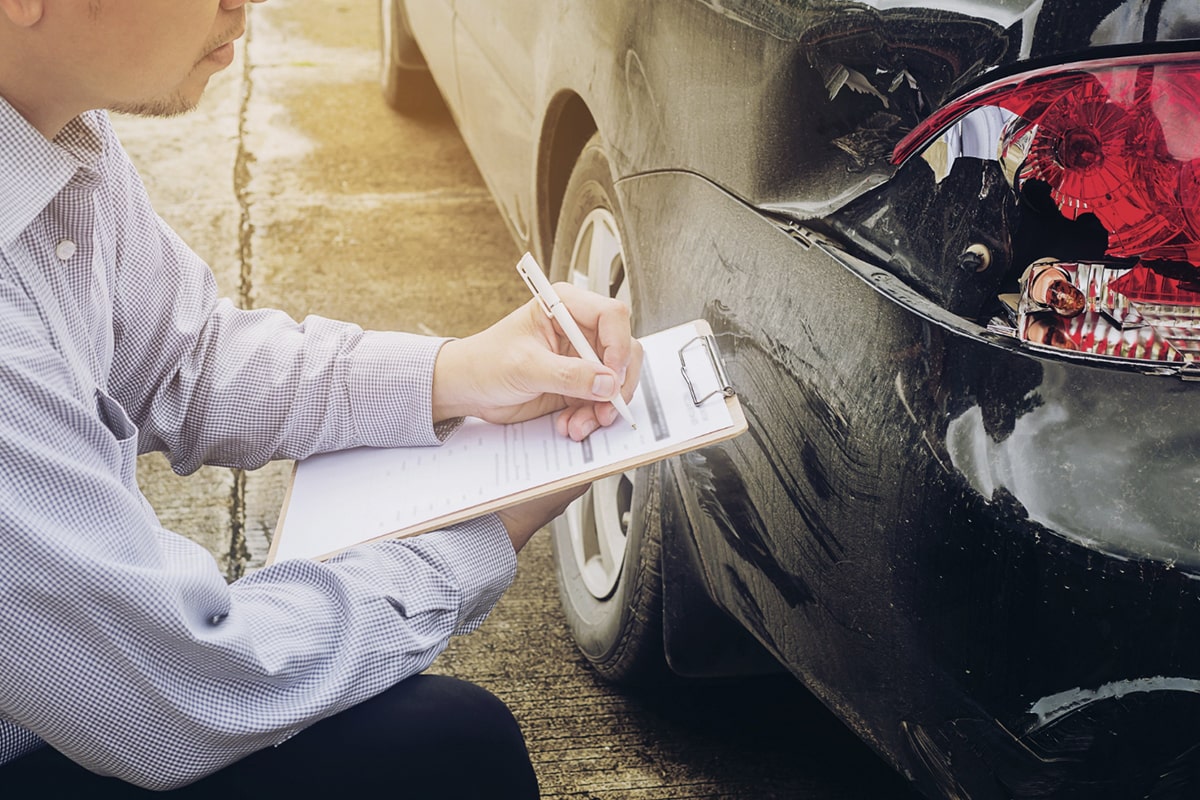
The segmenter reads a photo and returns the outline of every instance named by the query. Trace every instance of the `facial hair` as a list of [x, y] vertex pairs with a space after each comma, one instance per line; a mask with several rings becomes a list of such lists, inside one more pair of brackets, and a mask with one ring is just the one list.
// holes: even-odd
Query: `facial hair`
[[198, 104], [199, 98], [193, 99], [186, 97], [181, 93], [175, 93], [168, 96], [148, 100], [114, 104], [110, 109], [114, 112], [136, 116], [162, 118], [178, 116], [194, 110]]
[[[109, 107], [111, 111], [136, 116], [162, 118], [178, 116], [190, 112], [196, 108], [207, 84], [207, 77], [203, 86], [193, 99], [182, 91], [176, 91], [164, 96], [139, 101], [121, 102]], [[234, 38], [226, 33], [205, 45], [204, 54], [194, 63], [193, 72], [197, 70], [212, 51]]]

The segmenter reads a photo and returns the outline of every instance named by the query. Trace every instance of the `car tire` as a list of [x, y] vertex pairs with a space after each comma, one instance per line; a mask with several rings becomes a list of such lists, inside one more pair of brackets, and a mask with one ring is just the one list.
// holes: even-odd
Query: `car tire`
[[[598, 481], [552, 525], [552, 552], [562, 605], [570, 633], [584, 656], [605, 680], [626, 685], [657, 682], [668, 674], [663, 654], [661, 552], [661, 465], [653, 465]], [[621, 222], [608, 159], [597, 134], [585, 145], [568, 181], [554, 243], [550, 269], [552, 280], [565, 280], [629, 302], [630, 292], [621, 241]], [[595, 247], [600, 236], [608, 237], [608, 246]]]
[[380, 0], [380, 88], [385, 102], [395, 111], [410, 115], [421, 115], [442, 107], [440, 93], [429, 71], [425, 66], [417, 44], [410, 31], [402, 0]]

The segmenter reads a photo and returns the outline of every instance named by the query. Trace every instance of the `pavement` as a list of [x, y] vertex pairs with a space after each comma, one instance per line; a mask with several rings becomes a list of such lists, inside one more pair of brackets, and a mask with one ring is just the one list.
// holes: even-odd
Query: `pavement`
[[[366, 327], [458, 336], [480, 330], [528, 298], [513, 269], [517, 250], [448, 115], [406, 120], [386, 109], [376, 86], [378, 5], [361, 0], [321, 3], [275, 0], [250, 10], [250, 25], [233, 66], [215, 78], [200, 108], [186, 116], [162, 120], [116, 118], [118, 131], [142, 173], [159, 212], [213, 268], [221, 291], [243, 307], [278, 307], [300, 318], [310, 314], [352, 320]], [[516, 583], [479, 631], [454, 641], [429, 670], [478, 682], [508, 702], [523, 727], [546, 799], [651, 800], [670, 798], [793, 798], [808, 800], [912, 798], [904, 782], [790, 678], [724, 683], [678, 684], [648, 695], [619, 691], [597, 679], [572, 644], [559, 608], [546, 534], [522, 550]], [[165, 526], [206, 545], [231, 581], [263, 565], [291, 472], [291, 463], [276, 463], [252, 472], [207, 467], [188, 477], [175, 476], [161, 456], [151, 453], [139, 461], [139, 481]]]

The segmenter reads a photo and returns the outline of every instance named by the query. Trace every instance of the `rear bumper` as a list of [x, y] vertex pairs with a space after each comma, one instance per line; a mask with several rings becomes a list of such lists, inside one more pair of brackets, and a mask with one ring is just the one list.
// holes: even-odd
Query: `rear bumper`
[[945, 313], [870, 265], [796, 241], [767, 218], [694, 175], [659, 174], [622, 181], [637, 323], [647, 329], [701, 316], [711, 323], [751, 426], [746, 436], [681, 458], [675, 465], [704, 583], [712, 597], [868, 742], [935, 796], [1129, 798], [1190, 781], [1200, 730], [1195, 723], [1200, 657], [1200, 529], [1193, 529], [1195, 485], [1200, 484], [1200, 440], [1193, 423], [1200, 385], [1032, 353]]

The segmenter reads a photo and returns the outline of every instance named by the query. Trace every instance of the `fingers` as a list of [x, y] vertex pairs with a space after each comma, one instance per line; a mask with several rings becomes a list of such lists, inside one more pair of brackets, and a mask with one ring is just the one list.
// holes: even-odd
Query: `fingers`
[[629, 401], [638, 383], [642, 360], [641, 346], [631, 335], [628, 309], [618, 301], [564, 284], [555, 285], [587, 343], [580, 346], [585, 352], [590, 345], [602, 362], [598, 364], [577, 354], [556, 319], [552, 321], [533, 300], [478, 334], [442, 345], [434, 369], [432, 408], [434, 421], [473, 415], [497, 423], [517, 422], [567, 408], [556, 423], [561, 434], [580, 441], [601, 426], [611, 425], [619, 416], [610, 401], [619, 393]]
[[[631, 399], [638, 383], [643, 356], [641, 345], [631, 334], [629, 309], [617, 300], [561, 283], [554, 287], [605, 366], [613, 370], [623, 398], [627, 401]], [[598, 427], [612, 424], [619, 417], [616, 409], [609, 403], [595, 403], [574, 408], [559, 421], [560, 431], [574, 439], [584, 438]], [[593, 400], [610, 400], [616, 395], [616, 387], [598, 375], [593, 387]], [[563, 392], [572, 397], [586, 399], [584, 395], [574, 392]]]
[[541, 392], [561, 395], [565, 397], [591, 401], [609, 401], [615, 396], [620, 385], [617, 374], [608, 366], [596, 364], [573, 355], [562, 355], [546, 352], [537, 360], [541, 363], [531, 363], [528, 388]]
[[[628, 366], [619, 374], [607, 365], [599, 365], [573, 355], [544, 354], [540, 360], [544, 363], [539, 370], [531, 369], [529, 388], [542, 392], [553, 393], [580, 400], [603, 402], [606, 407], [612, 408], [610, 401], [619, 393], [627, 401], [631, 399], [636, 388], [640, 372], [642, 351], [640, 343], [633, 341], [629, 345], [631, 353]], [[602, 420], [603, 425], [612, 421], [606, 413]]]
[[[571, 395], [586, 401], [567, 404], [567, 408], [560, 413], [555, 422], [557, 432], [576, 441], [581, 441], [600, 427], [606, 427], [615, 423], [619, 418], [619, 414], [611, 402], [605, 402], [614, 396], [603, 391], [594, 391], [592, 401], [586, 402], [587, 398], [582, 398], [578, 395]], [[622, 380], [620, 394], [627, 402], [632, 399], [638, 383], [643, 356], [641, 343], [632, 339], [630, 346], [631, 354], [628, 365], [623, 374], [615, 376], [617, 380]], [[607, 390], [609, 384], [605, 383], [603, 388]], [[592, 389], [599, 388], [595, 382]], [[580, 363], [583, 359], [574, 359]], [[602, 369], [593, 365], [593, 369]]]
[[559, 435], [570, 438], [575, 441], [582, 441], [601, 427], [612, 425], [620, 417], [612, 403], [589, 403], [581, 405], [569, 406], [561, 412], [555, 420], [556, 431]]
[[591, 341], [597, 355], [605, 365], [620, 373], [627, 369], [633, 357], [633, 341], [630, 331], [630, 310], [620, 301], [578, 288], [568, 283], [555, 284], [555, 289], [577, 323]]
[[[432, 412], [434, 421], [463, 416], [478, 416], [493, 422], [513, 422], [531, 418], [560, 409], [569, 401], [576, 404], [612, 400], [621, 384], [613, 369], [558, 350], [562, 348], [548, 321], [536, 319], [542, 312], [535, 310], [510, 315], [485, 331], [465, 339], [448, 341], [439, 350], [433, 378]], [[601, 414], [600, 420], [607, 423], [608, 417]]]

